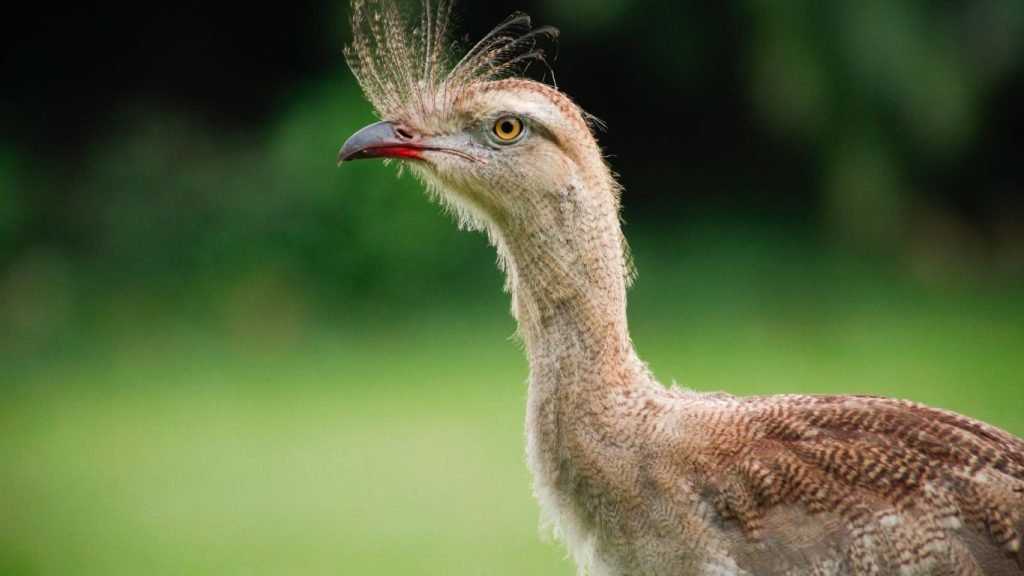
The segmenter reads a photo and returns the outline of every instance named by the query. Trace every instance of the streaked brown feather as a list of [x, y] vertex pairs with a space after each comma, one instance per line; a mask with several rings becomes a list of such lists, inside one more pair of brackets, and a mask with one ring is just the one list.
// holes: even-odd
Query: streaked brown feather
[[[718, 513], [724, 528], [733, 532], [734, 550], [745, 559], [753, 573], [776, 573], [763, 564], [768, 561], [779, 567], [838, 563], [841, 573], [893, 573], [916, 566], [924, 573], [932, 573], [928, 567], [961, 566], [963, 573], [1021, 573], [1024, 569], [1020, 543], [1024, 533], [1024, 442], [1000, 430], [957, 414], [906, 401], [870, 396], [776, 396], [738, 399], [712, 434], [707, 452], [699, 457], [697, 482]], [[771, 554], [751, 554], [758, 549]]]

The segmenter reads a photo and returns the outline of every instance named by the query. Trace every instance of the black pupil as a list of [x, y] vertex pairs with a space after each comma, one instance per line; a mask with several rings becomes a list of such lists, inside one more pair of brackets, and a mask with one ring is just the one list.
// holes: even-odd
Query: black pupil
[[500, 126], [500, 130], [502, 133], [507, 135], [513, 133], [515, 127], [512, 121], [507, 120], [502, 122]]

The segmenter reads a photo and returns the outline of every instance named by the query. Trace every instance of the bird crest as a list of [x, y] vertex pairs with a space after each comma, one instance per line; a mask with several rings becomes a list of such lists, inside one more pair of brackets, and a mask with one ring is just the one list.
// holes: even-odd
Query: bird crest
[[536, 45], [540, 39], [557, 37], [558, 31], [551, 27], [533, 28], [529, 15], [518, 13], [512, 15], [466, 51], [452, 39], [453, 0], [423, 0], [418, 18], [396, 0], [352, 0], [353, 40], [344, 50], [346, 59], [366, 96], [382, 119], [413, 125], [422, 130], [438, 130], [455, 119], [458, 101], [476, 84], [521, 74], [531, 62], [545, 63], [543, 50]]

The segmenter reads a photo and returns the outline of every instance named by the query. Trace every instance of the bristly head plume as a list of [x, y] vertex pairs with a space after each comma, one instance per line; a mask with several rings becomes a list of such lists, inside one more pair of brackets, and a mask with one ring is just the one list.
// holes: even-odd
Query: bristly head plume
[[353, 41], [343, 52], [362, 89], [382, 119], [409, 124], [426, 131], [436, 130], [454, 119], [455, 104], [472, 85], [514, 75], [521, 72], [532, 61], [544, 62], [544, 55], [536, 42], [542, 38], [557, 38], [558, 31], [551, 27], [532, 28], [530, 18], [524, 14], [514, 14], [479, 41], [460, 59], [456, 59], [460, 49], [450, 38], [454, 0], [423, 0], [419, 23], [393, 0], [354, 0], [352, 7]]

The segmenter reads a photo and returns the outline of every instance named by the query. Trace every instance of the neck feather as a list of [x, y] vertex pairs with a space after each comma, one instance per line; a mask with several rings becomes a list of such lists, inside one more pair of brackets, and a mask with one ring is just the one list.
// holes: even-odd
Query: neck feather
[[626, 315], [627, 267], [614, 190], [586, 190], [581, 178], [555, 191], [551, 209], [532, 211], [528, 218], [510, 221], [499, 234], [499, 247], [506, 264], [510, 292], [513, 297], [513, 309], [533, 370], [540, 368], [543, 361], [570, 354], [592, 362], [596, 358], [625, 359], [620, 355], [631, 351]]
[[619, 219], [617, 189], [607, 169], [600, 162], [600, 170], [594, 176], [574, 175], [558, 189], [545, 194], [547, 201], [520, 219], [509, 218], [492, 229], [506, 269], [513, 307], [530, 365], [529, 409], [532, 414], [538, 410], [565, 412], [637, 383], [646, 372], [634, 353], [626, 319], [626, 295], [629, 271]]
[[626, 317], [627, 263], [618, 214], [617, 199], [610, 174], [600, 180], [606, 189], [583, 189], [584, 179], [573, 180], [555, 192], [558, 202], [548, 202], [551, 208], [532, 212], [528, 221], [510, 221], [492, 231], [506, 269], [513, 307], [530, 365], [526, 428], [528, 461], [535, 478], [535, 490], [547, 511], [557, 516], [555, 503], [579, 478], [579, 471], [588, 465], [581, 460], [606, 458], [607, 448], [599, 446], [601, 437], [615, 437], [600, 432], [614, 429], [617, 416], [609, 407], [621, 404], [615, 397], [626, 397], [632, 388], [653, 383], [642, 362], [636, 356], [629, 335]]

